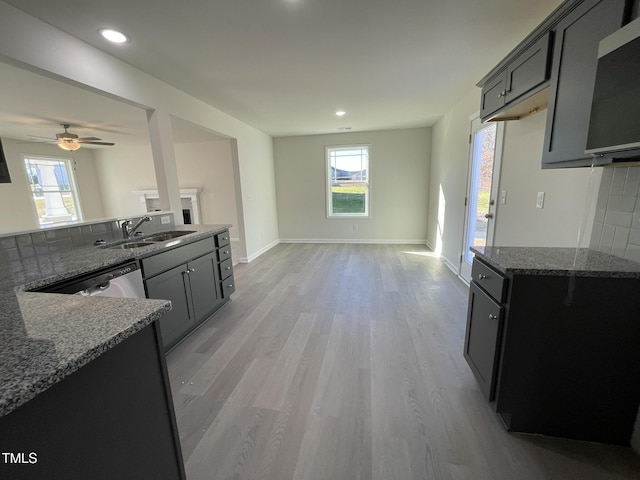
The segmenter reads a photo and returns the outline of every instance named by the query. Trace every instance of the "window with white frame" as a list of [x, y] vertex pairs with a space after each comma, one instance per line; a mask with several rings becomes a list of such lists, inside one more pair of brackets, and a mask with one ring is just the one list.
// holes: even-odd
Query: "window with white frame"
[[354, 146], [326, 147], [327, 185], [327, 217], [369, 217], [370, 186], [369, 145], [357, 145]]
[[74, 176], [74, 171], [71, 158], [45, 157], [25, 155], [24, 159], [27, 177], [39, 223], [45, 225], [68, 222], [82, 219]]

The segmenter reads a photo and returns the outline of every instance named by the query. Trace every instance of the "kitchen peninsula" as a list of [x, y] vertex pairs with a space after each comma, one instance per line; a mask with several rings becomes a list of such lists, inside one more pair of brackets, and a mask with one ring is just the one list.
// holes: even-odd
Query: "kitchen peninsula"
[[579, 248], [471, 247], [475, 254], [470, 291], [464, 354], [485, 395], [508, 430], [625, 445], [629, 445], [640, 401], [640, 357], [636, 354], [640, 340], [640, 264], [594, 250]]
[[0, 462], [0, 478], [24, 479], [53, 478], [124, 478], [183, 479], [184, 471], [167, 374], [159, 322], [171, 308], [168, 300], [94, 297], [33, 292], [29, 291], [107, 267], [158, 254], [206, 239], [226, 230], [226, 226], [190, 225], [186, 227], [172, 227], [173, 231], [187, 230], [191, 232], [169, 242], [160, 242], [130, 249], [88, 246], [17, 259], [3, 255], [0, 261], [3, 273], [0, 283], [0, 298], [3, 314], [0, 320], [0, 451], [8, 453], [6, 461]]

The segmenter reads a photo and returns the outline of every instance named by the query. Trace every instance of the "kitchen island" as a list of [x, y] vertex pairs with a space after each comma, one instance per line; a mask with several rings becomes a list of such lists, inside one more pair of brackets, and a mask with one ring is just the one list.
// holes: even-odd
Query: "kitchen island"
[[0, 429], [0, 478], [23, 479], [53, 478], [78, 479], [124, 478], [175, 479], [185, 478], [158, 320], [171, 308], [167, 300], [92, 297], [30, 292], [35, 289], [128, 261], [159, 253], [213, 235], [227, 226], [193, 226], [174, 228], [194, 232], [169, 242], [161, 242], [134, 249], [87, 247], [18, 259], [1, 258], [0, 300], [3, 314], [0, 318]]
[[630, 443], [640, 400], [640, 358], [637, 353], [640, 340], [640, 264], [589, 249], [516, 247], [472, 247], [475, 256], [472, 270], [464, 354], [485, 395], [508, 430], [625, 445]]

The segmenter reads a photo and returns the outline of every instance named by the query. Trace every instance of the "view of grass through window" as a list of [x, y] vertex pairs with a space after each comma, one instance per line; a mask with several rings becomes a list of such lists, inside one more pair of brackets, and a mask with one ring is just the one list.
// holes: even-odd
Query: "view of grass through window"
[[368, 216], [369, 192], [369, 162], [367, 146], [358, 146], [356, 147], [335, 147], [327, 148], [327, 160], [328, 166], [327, 170], [329, 179], [328, 184], [329, 189], [328, 196], [328, 216]]

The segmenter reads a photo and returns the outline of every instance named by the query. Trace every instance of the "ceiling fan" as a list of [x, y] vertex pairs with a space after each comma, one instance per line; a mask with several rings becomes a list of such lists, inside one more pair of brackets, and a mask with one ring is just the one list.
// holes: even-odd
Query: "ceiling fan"
[[89, 137], [79, 138], [77, 134], [71, 133], [67, 130], [70, 128], [70, 124], [60, 124], [64, 128], [64, 132], [56, 134], [56, 140], [50, 140], [42, 143], [55, 143], [62, 149], [69, 151], [74, 151], [80, 148], [84, 144], [110, 146], [114, 146], [115, 144], [111, 142], [103, 142], [99, 137]]

